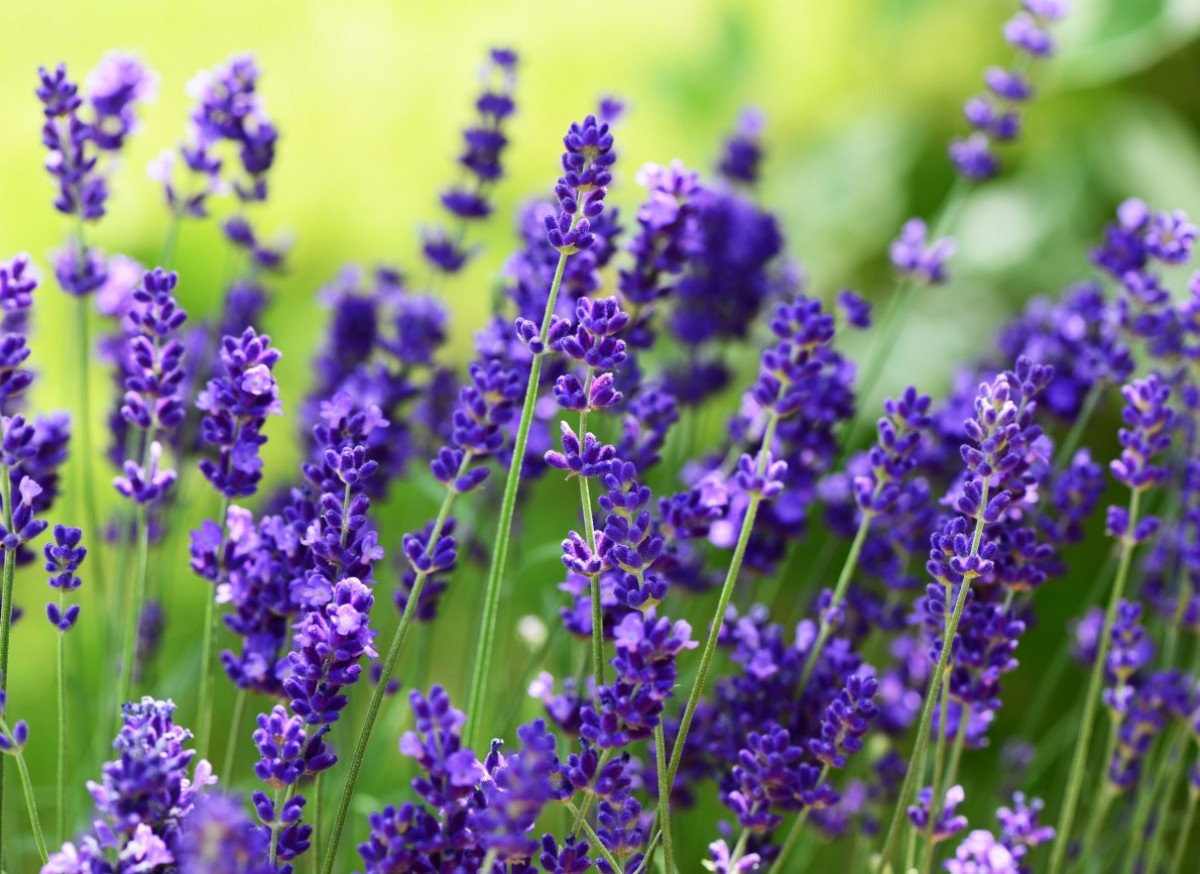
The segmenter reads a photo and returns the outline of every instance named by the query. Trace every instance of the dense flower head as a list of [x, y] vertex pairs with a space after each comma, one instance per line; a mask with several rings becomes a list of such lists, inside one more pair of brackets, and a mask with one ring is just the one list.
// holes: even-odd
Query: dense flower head
[[90, 126], [90, 134], [98, 149], [115, 152], [121, 148], [126, 138], [137, 126], [137, 103], [152, 100], [157, 90], [157, 76], [144, 65], [136, 56], [126, 52], [116, 51], [106, 55], [85, 80], [85, 91], [94, 116]]
[[309, 739], [303, 719], [299, 716], [289, 716], [284, 706], [276, 705], [269, 714], [260, 714], [257, 718], [258, 727], [252, 736], [260, 757], [254, 768], [256, 776], [274, 789], [293, 785], [302, 777], [315, 776], [333, 765], [337, 758], [328, 752], [322, 738], [324, 732], [318, 729]]
[[1113, 477], [1132, 490], [1142, 491], [1162, 481], [1166, 475], [1166, 469], [1151, 462], [1154, 457], [1163, 453], [1170, 445], [1174, 412], [1167, 402], [1170, 396], [1170, 386], [1157, 375], [1152, 373], [1145, 380], [1134, 380], [1121, 390], [1127, 404], [1123, 409], [1123, 419], [1128, 427], [1120, 429], [1119, 435], [1122, 450], [1120, 458], [1111, 462], [1110, 467]]
[[185, 347], [177, 335], [188, 314], [177, 304], [173, 294], [178, 281], [177, 273], [156, 269], [143, 275], [142, 284], [133, 291], [134, 304], [127, 316], [126, 357], [131, 367], [125, 378], [125, 393], [121, 413], [127, 423], [146, 432], [146, 441], [159, 432], [173, 430], [181, 424], [186, 412], [181, 395], [181, 386], [185, 375], [183, 367]]
[[929, 242], [927, 238], [927, 227], [923, 220], [915, 218], [905, 223], [898, 238], [892, 243], [889, 252], [891, 262], [902, 277], [919, 285], [934, 286], [944, 284], [947, 280], [946, 263], [956, 250], [956, 242], [948, 237]]
[[836, 802], [838, 796], [831, 786], [820, 778], [821, 767], [804, 760], [804, 749], [792, 742], [789, 732], [777, 725], [771, 725], [767, 732], [751, 732], [746, 739], [746, 747], [740, 751], [732, 773], [736, 788], [726, 793], [722, 801], [735, 812], [743, 827], [755, 832], [769, 831], [782, 823], [782, 812], [827, 806]]
[[448, 695], [441, 686], [433, 686], [427, 698], [415, 689], [408, 694], [414, 717], [414, 728], [401, 736], [399, 744], [401, 754], [414, 759], [425, 775], [414, 778], [412, 787], [433, 808], [440, 808], [461, 800], [472, 794], [485, 773], [482, 765], [471, 750], [461, 745], [461, 729], [466, 717], [461, 712], [453, 708]]
[[46, 169], [58, 184], [58, 195], [54, 202], [55, 209], [66, 215], [77, 215], [83, 220], [94, 220], [103, 216], [108, 193], [106, 180], [97, 168], [99, 156], [93, 140], [92, 128], [79, 114], [83, 101], [78, 92], [78, 86], [68, 77], [65, 64], [60, 63], [53, 71], [41, 66], [38, 71], [40, 83], [36, 93], [43, 106], [45, 120], [42, 130], [42, 142], [48, 153]]
[[[49, 585], [61, 593], [78, 590], [82, 582], [76, 574], [87, 554], [87, 548], [81, 545], [82, 529], [70, 528], [57, 523], [53, 529], [54, 542], [44, 544], [45, 571], [51, 574]], [[79, 615], [79, 605], [72, 605], [64, 610], [58, 603], [50, 602], [47, 606], [47, 616], [52, 625], [64, 632], [72, 628]]]
[[809, 752], [820, 761], [831, 768], [845, 768], [847, 757], [862, 749], [864, 735], [879, 712], [874, 700], [878, 687], [878, 681], [873, 677], [856, 674], [849, 678], [845, 686], [830, 704], [821, 723], [819, 735], [809, 740]]
[[562, 254], [572, 254], [590, 248], [595, 241], [590, 227], [603, 213], [607, 186], [611, 181], [611, 168], [616, 159], [608, 124], [589, 114], [582, 122], [573, 123], [564, 138], [565, 150], [562, 157], [563, 174], [554, 189], [559, 202], [558, 216], [546, 216], [544, 223], [548, 242]]
[[141, 701], [123, 704], [123, 724], [114, 743], [118, 758], [104, 765], [102, 782], [87, 782], [97, 810], [112, 831], [127, 838], [135, 836], [140, 828], [147, 827], [171, 847], [182, 835], [183, 824], [200, 790], [215, 779], [207, 762], [197, 762], [194, 775], [189, 779], [189, 768], [196, 753], [185, 746], [191, 738], [191, 732], [173, 723], [174, 703], [145, 697]]
[[769, 325], [779, 341], [763, 350], [759, 376], [752, 390], [754, 398], [760, 405], [783, 417], [799, 412], [808, 396], [815, 388], [814, 381], [826, 363], [818, 351], [832, 340], [835, 329], [833, 317], [824, 312], [819, 301], [799, 296], [792, 303], [780, 303]]
[[868, 452], [871, 474], [856, 477], [854, 481], [855, 499], [861, 511], [876, 514], [886, 512], [893, 507], [903, 495], [902, 486], [895, 481], [902, 479], [916, 464], [923, 432], [932, 425], [928, 414], [932, 398], [918, 394], [914, 388], [908, 387], [899, 399], [887, 399], [884, 404], [884, 416], [877, 421], [878, 440]]
[[282, 414], [277, 385], [272, 370], [280, 358], [280, 351], [270, 346], [270, 338], [248, 326], [240, 337], [223, 337], [219, 353], [221, 373], [211, 379], [197, 397], [196, 406], [206, 414], [201, 423], [201, 438], [218, 449], [218, 460], [202, 459], [199, 465], [201, 471], [217, 490], [229, 498], [246, 497], [254, 493], [261, 478], [262, 462], [258, 455], [259, 448], [267, 439], [260, 433], [268, 416]]
[[735, 130], [725, 142], [718, 164], [718, 170], [722, 176], [732, 182], [752, 185], [758, 181], [760, 166], [763, 155], [761, 139], [765, 122], [763, 113], [756, 108], [750, 107], [740, 112]]

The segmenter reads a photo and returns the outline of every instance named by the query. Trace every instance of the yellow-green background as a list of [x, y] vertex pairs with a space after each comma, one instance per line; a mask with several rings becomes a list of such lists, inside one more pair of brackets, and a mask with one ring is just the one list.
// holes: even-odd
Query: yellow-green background
[[[52, 185], [42, 168], [35, 68], [63, 60], [80, 80], [109, 48], [135, 49], [160, 74], [159, 91], [114, 180], [109, 214], [90, 235], [98, 244], [154, 264], [166, 230], [166, 212], [145, 163], [180, 138], [188, 109], [184, 85], [196, 71], [252, 50], [263, 68], [262, 93], [282, 133], [269, 204], [252, 214], [262, 232], [292, 234], [296, 244], [263, 325], [286, 354], [278, 372], [290, 410], [303, 393], [322, 321], [314, 293], [344, 261], [397, 263], [419, 282], [424, 273], [416, 257], [420, 226], [437, 220], [437, 190], [452, 176], [482, 57], [490, 45], [509, 45], [521, 53], [518, 105], [496, 217], [477, 237], [486, 251], [446, 292], [453, 311], [451, 355], [465, 361], [472, 333], [486, 315], [495, 276], [513, 240], [513, 209], [552, 184], [562, 130], [610, 92], [628, 101], [629, 114], [618, 130], [620, 161], [613, 198], [630, 215], [639, 195], [631, 177], [642, 163], [675, 158], [707, 170], [741, 105], [754, 104], [765, 110], [767, 158], [761, 197], [780, 216], [792, 254], [802, 262], [817, 294], [851, 284], [878, 298], [890, 288], [883, 252], [904, 218], [933, 211], [949, 184], [943, 144], [962, 127], [959, 105], [978, 88], [981, 68], [1009, 58], [998, 28], [1016, 5], [1008, 0], [794, 0], [743, 2], [306, 2], [119, 0], [44, 3], [1, 0], [0, 10], [0, 258], [24, 249], [43, 266], [68, 227], [50, 205]], [[1194, 2], [1079, 0], [1060, 32], [1064, 56], [1035, 74], [1044, 94], [1032, 107], [1021, 146], [1005, 153], [1013, 168], [969, 201], [954, 230], [960, 241], [953, 285], [921, 297], [883, 383], [889, 388], [910, 380], [933, 392], [945, 387], [955, 359], [987, 345], [991, 328], [1023, 299], [1087, 274], [1086, 249], [1116, 202], [1135, 193], [1161, 206], [1200, 206], [1197, 69], [1200, 14]], [[48, 821], [53, 769], [53, 634], [41, 616], [31, 615], [14, 632], [11, 713], [32, 723], [30, 755]], [[158, 692], [180, 698], [182, 719], [190, 716], [195, 654], [192, 636], [203, 588], [187, 570], [177, 541], [154, 571], [172, 612]], [[68, 302], [49, 280], [37, 296], [34, 407], [74, 409], [78, 375]], [[547, 486], [529, 512], [528, 546], [518, 555], [520, 604], [502, 617], [502, 636], [526, 608], [552, 615], [555, 552], [568, 493]], [[183, 232], [176, 259], [184, 304], [199, 316], [218, 307], [225, 253], [214, 223], [190, 223]], [[480, 579], [472, 565], [461, 572], [435, 634], [432, 675], [463, 694], [463, 642], [473, 636]], [[76, 711], [72, 755], [73, 817], [84, 822], [82, 780], [93, 774], [107, 720]], [[405, 794], [394, 767], [394, 723], [379, 736], [363, 806]], [[411, 484], [400, 487], [381, 521], [387, 544], [431, 510], [426, 492]], [[291, 479], [297, 455], [291, 421], [272, 423], [268, 476], [274, 483]], [[73, 663], [100, 664], [96, 624], [111, 619], [86, 600], [81, 629], [71, 639]], [[1051, 612], [1048, 632], [1022, 646], [1027, 662], [1055, 647], [1068, 606]], [[19, 577], [17, 601], [36, 615], [47, 592], [38, 572]], [[98, 366], [89, 371], [93, 392], [108, 392], [107, 374]], [[100, 463], [94, 474], [108, 503], [111, 472]], [[59, 516], [78, 520], [71, 483]], [[386, 635], [396, 621], [385, 596], [379, 611]], [[212, 510], [196, 486], [191, 516]], [[1013, 682], [1018, 697], [1037, 680], [1027, 673]], [[688, 832], [691, 853], [713, 836]], [[20, 807], [10, 783], [10, 825]]]

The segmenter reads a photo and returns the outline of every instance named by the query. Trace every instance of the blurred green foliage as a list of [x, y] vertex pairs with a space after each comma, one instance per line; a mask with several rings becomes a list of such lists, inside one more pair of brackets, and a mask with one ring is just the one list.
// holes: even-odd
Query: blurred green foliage
[[[509, 45], [521, 52], [519, 106], [495, 219], [478, 238], [485, 252], [449, 289], [455, 359], [464, 360], [490, 305], [495, 278], [514, 239], [512, 216], [520, 203], [550, 190], [564, 127], [609, 92], [627, 100], [631, 110], [619, 130], [620, 165], [613, 199], [630, 213], [639, 196], [632, 176], [643, 162], [679, 159], [707, 169], [742, 105], [760, 105], [768, 118], [764, 201], [781, 216], [790, 247], [819, 295], [849, 284], [878, 299], [890, 289], [885, 246], [906, 216], [933, 212], [950, 184], [944, 143], [962, 128], [959, 106], [978, 86], [982, 68], [1009, 58], [998, 28], [1016, 5], [1008, 0], [704, 0], [686, 3], [614, 0], [598, 5], [536, 2], [402, 3], [394, 0], [202, 2], [4, 0], [0, 8], [0, 258], [24, 249], [44, 267], [68, 228], [50, 205], [52, 184], [42, 171], [35, 69], [64, 60], [79, 79], [111, 48], [137, 49], [162, 79], [113, 187], [111, 210], [90, 239], [153, 265], [166, 234], [167, 212], [144, 166], [180, 138], [190, 103], [183, 88], [193, 73], [250, 50], [261, 62], [268, 109], [283, 133], [269, 203], [254, 214], [260, 229], [294, 236], [295, 247], [263, 325], [286, 354], [278, 373], [289, 409], [303, 396], [322, 320], [315, 292], [346, 261], [398, 263], [420, 283], [419, 228], [436, 219], [437, 190], [451, 178], [483, 54], [490, 45]], [[1189, 0], [1081, 0], [1062, 29], [1062, 57], [1037, 74], [1041, 91], [1004, 177], [970, 197], [953, 230], [960, 243], [953, 285], [919, 298], [879, 392], [911, 381], [937, 394], [949, 381], [955, 361], [986, 347], [992, 329], [1023, 300], [1087, 275], [1086, 250], [1118, 200], [1135, 193], [1162, 207], [1200, 207], [1200, 93], [1195, 88], [1200, 10]], [[18, 577], [18, 600], [29, 614], [15, 632], [11, 712], [32, 724], [30, 755], [47, 824], [53, 823], [53, 632], [38, 615], [46, 590], [36, 567]], [[152, 688], [180, 700], [182, 722], [191, 718], [202, 585], [187, 570], [183, 525], [155, 557], [155, 586], [168, 608], [167, 643]], [[556, 616], [557, 543], [574, 498], [557, 483], [543, 483], [529, 495], [502, 630], [527, 611]], [[108, 683], [101, 616], [85, 595], [82, 623], [70, 640], [73, 678], [71, 831], [87, 822], [83, 779], [95, 777], [112, 728], [104, 716], [80, 710]], [[477, 623], [481, 570], [470, 564], [458, 573], [437, 626], [423, 629], [399, 673], [405, 684], [418, 681], [417, 660], [459, 696], [466, 690], [464, 653]], [[49, 280], [36, 298], [36, 409], [73, 408], [78, 374], [70, 341], [68, 302]], [[185, 306], [199, 316], [218, 307], [226, 255], [214, 221], [186, 224], [175, 260]], [[358, 811], [403, 797], [408, 765], [398, 765], [394, 741], [405, 707], [389, 709], [369, 759]], [[1010, 683], [1009, 700], [1027, 701], [1079, 598], [1076, 592], [1047, 608], [1042, 625], [1021, 646], [1023, 666]], [[429, 513], [431, 501], [417, 477], [379, 513], [386, 545]], [[269, 425], [268, 477], [276, 484], [292, 479], [298, 455], [291, 421]], [[519, 641], [506, 634], [501, 674], [514, 682], [528, 658]], [[201, 482], [190, 482], [187, 526], [216, 509]], [[714, 412], [683, 432], [699, 446], [712, 444], [722, 425]], [[381, 638], [391, 634], [390, 567], [381, 574]], [[690, 859], [714, 836], [683, 827], [679, 831]], [[108, 506], [114, 506], [106, 463], [96, 458], [92, 471]], [[78, 490], [69, 483], [60, 518], [78, 522]], [[97, 366], [86, 375], [95, 393], [111, 391], [107, 374]], [[698, 601], [684, 610], [702, 628], [709, 605]], [[9, 825], [24, 821], [12, 783]], [[554, 647], [554, 659], [579, 659], [583, 651]], [[488, 491], [473, 512], [490, 520]], [[102, 437], [101, 404], [93, 426]]]

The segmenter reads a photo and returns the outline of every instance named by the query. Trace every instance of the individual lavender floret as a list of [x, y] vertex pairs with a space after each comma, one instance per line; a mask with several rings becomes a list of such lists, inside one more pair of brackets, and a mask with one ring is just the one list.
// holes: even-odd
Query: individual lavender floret
[[559, 201], [558, 217], [546, 216], [544, 223], [548, 242], [562, 254], [573, 254], [591, 247], [595, 240], [590, 227], [603, 213], [607, 186], [611, 180], [610, 169], [616, 158], [613, 148], [613, 138], [608, 124], [589, 115], [581, 123], [573, 123], [564, 139], [565, 151], [562, 158], [564, 173], [556, 185], [555, 194]]
[[765, 120], [762, 110], [752, 107], [743, 110], [739, 115], [735, 130], [725, 142], [723, 152], [718, 163], [718, 172], [725, 178], [732, 182], [753, 185], [758, 181], [761, 161], [763, 156], [761, 141]]
[[566, 472], [568, 476], [598, 477], [606, 473], [616, 457], [615, 447], [602, 443], [590, 432], [585, 434], [582, 441], [565, 420], [560, 423], [562, 451], [551, 450], [545, 453], [545, 461], [549, 466]]
[[[49, 524], [35, 517], [35, 503], [42, 490], [36, 482], [28, 477], [23, 477], [17, 489], [19, 498], [13, 507], [11, 525], [0, 524], [0, 554], [8, 550], [17, 550], [41, 534]], [[8, 421], [5, 421], [5, 442], [13, 429]]]
[[458, 224], [457, 230], [439, 229], [428, 234], [423, 245], [424, 256], [433, 269], [452, 274], [462, 270], [473, 253], [463, 245], [462, 237], [467, 223], [480, 220], [491, 214], [492, 208], [488, 198], [489, 189], [504, 175], [501, 160], [508, 141], [502, 129], [515, 110], [514, 95], [518, 57], [514, 51], [498, 48], [491, 50], [483, 75], [485, 89], [476, 102], [477, 120], [464, 131], [464, 150], [457, 161], [468, 175], [466, 181], [446, 189], [441, 196], [441, 204]]
[[947, 236], [930, 243], [927, 239], [927, 228], [925, 222], [915, 217], [905, 223], [898, 238], [891, 245], [889, 253], [891, 262], [903, 278], [920, 286], [937, 286], [947, 282], [946, 263], [955, 252], [956, 242]]
[[[957, 814], [957, 809], [965, 797], [962, 787], [956, 784], [945, 791], [945, 797], [933, 829], [932, 836], [935, 843], [943, 841], [962, 831], [968, 824], [965, 816]], [[909, 820], [918, 831], [923, 833], [927, 828], [932, 791], [931, 787], [924, 787], [918, 794], [918, 803], [907, 808]]]
[[210, 380], [196, 400], [196, 406], [206, 413], [201, 423], [201, 438], [219, 449], [219, 460], [202, 459], [199, 464], [201, 471], [219, 492], [229, 499], [253, 495], [262, 476], [259, 448], [267, 439], [260, 433], [268, 416], [283, 414], [277, 386], [272, 370], [282, 355], [270, 345], [270, 338], [248, 326], [240, 337], [225, 336], [220, 351], [221, 373]]
[[[44, 544], [45, 570], [51, 574], [49, 585], [60, 592], [60, 599], [65, 592], [78, 590], [82, 582], [76, 574], [87, 554], [86, 547], [81, 546], [82, 530], [55, 524], [53, 531], [54, 543]], [[59, 603], [49, 602], [46, 609], [48, 620], [61, 632], [67, 632], [74, 626], [80, 611], [79, 605], [73, 604], [64, 611]]]

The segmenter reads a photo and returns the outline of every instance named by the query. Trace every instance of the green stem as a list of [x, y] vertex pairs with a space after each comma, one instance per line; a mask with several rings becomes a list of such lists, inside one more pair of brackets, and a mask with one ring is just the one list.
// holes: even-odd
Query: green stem
[[[87, 536], [98, 543], [103, 534], [92, 472], [93, 454], [89, 375], [94, 368], [90, 356], [90, 345], [88, 319], [89, 296], [80, 296], [76, 303], [76, 341], [79, 417], [75, 430], [79, 443], [80, 476], [84, 506], [84, 514], [88, 528]], [[89, 562], [91, 579], [95, 585], [98, 598], [102, 604], [107, 590], [103, 555], [106, 550], [94, 549]], [[82, 251], [82, 234], [80, 234], [80, 246]]]
[[269, 861], [273, 869], [277, 857], [279, 826], [279, 820], [282, 814], [283, 800], [283, 787], [276, 788], [274, 799], [274, 820], [272, 828], [271, 840], [269, 854]]
[[[686, 739], [714, 657], [720, 630], [723, 624], [731, 595], [739, 574], [761, 500], [761, 496], [753, 495], [749, 501], [728, 570], [713, 617], [697, 674], [690, 693], [674, 744], [668, 770], [668, 785], [673, 786], [682, 758]], [[757, 471], [760, 476], [765, 472], [775, 432], [780, 418], [772, 411], [769, 416], [758, 458]]]
[[[216, 617], [216, 593], [214, 584], [213, 590], [206, 593], [200, 668], [200, 682], [198, 694], [197, 758], [207, 759], [211, 739], [212, 715], [215, 679], [213, 656], [215, 648], [217, 628]], [[222, 536], [217, 555], [218, 565], [224, 567], [222, 557], [230, 503], [230, 498], [223, 495], [218, 520]], [[208, 581], [203, 582], [207, 587]]]
[[1059, 448], [1055, 458], [1055, 466], [1060, 469], [1069, 462], [1080, 442], [1105, 392], [1107, 384], [1102, 381], [1097, 381], [1092, 386], [1070, 431]]
[[[860, 554], [871, 525], [873, 514], [869, 512], [863, 512], [860, 523], [836, 583], [831, 604], [822, 617], [817, 637], [805, 658], [804, 668], [796, 692], [797, 701], [803, 694], [825, 644], [833, 629], [830, 619], [838, 610], [843, 600], [850, 581], [856, 568]], [[877, 499], [883, 487], [882, 481], [875, 486], [873, 497]]]
[[479, 869], [480, 872], [489, 872], [497, 859], [498, 853], [497, 849], [492, 849], [487, 852]]
[[741, 833], [730, 854], [729, 869], [736, 870], [734, 866], [739, 859], [744, 855], [748, 842], [750, 834], [750, 830], [744, 828]]
[[964, 718], [960, 720], [952, 749], [950, 761], [942, 787], [943, 795], [946, 790], [955, 785], [965, 744], [966, 731], [970, 721]]
[[122, 668], [118, 697], [118, 705], [122, 706], [130, 701], [133, 685], [133, 675], [135, 666], [138, 629], [145, 593], [149, 544], [147, 510], [146, 505], [139, 503], [136, 508], [137, 546], [137, 556], [133, 590], [129, 599], [126, 621]]
[[33, 786], [21, 746], [17, 745], [10, 729], [3, 717], [0, 717], [0, 729], [10, 742], [13, 748], [5, 755], [10, 755], [16, 759], [20, 776], [30, 822], [40, 859], [43, 865], [47, 862], [47, 849], [38, 814], [33, 791]]
[[658, 791], [659, 795], [658, 818], [662, 829], [665, 858], [666, 874], [674, 874], [675, 870], [674, 852], [670, 820], [670, 792], [671, 786], [667, 779], [664, 730], [661, 719], [655, 729], [656, 765], [658, 780]]
[[[1138, 862], [1142, 860], [1152, 810], [1156, 801], [1162, 798], [1164, 802], [1164, 815], [1175, 785], [1174, 776], [1184, 770], [1177, 766], [1190, 727], [1186, 722], [1174, 728], [1170, 736], [1170, 743], [1164, 743], [1157, 767], [1149, 771], [1151, 782], [1149, 787], [1139, 787], [1133, 820], [1129, 852], [1125, 861], [1124, 874], [1133, 874]], [[1156, 836], [1165, 829], [1165, 822], [1161, 817], [1155, 828]], [[1164, 781], [1169, 775], [1173, 778], [1164, 796]], [[1142, 870], [1153, 873], [1155, 868], [1145, 865]]]
[[784, 871], [783, 867], [802, 831], [808, 817], [811, 808], [805, 807], [801, 812], [780, 849], [779, 854], [767, 874], [780, 874]]
[[[380, 677], [373, 691], [363, 725], [361, 729], [335, 815], [333, 827], [321, 870], [326, 874], [332, 874], [340, 842], [368, 744], [398, 659], [418, 609], [419, 600], [427, 578], [427, 572], [417, 571], [406, 605], [384, 661]], [[474, 456], [468, 451], [464, 456], [458, 472], [451, 481], [431, 530], [426, 553], [431, 556], [438, 542], [458, 493], [452, 484], [465, 474]]]
[[[941, 676], [939, 724], [935, 746], [934, 767], [931, 789], [929, 813], [924, 831], [924, 847], [921, 869], [922, 874], [928, 874], [932, 869], [935, 847], [934, 830], [944, 796], [943, 777], [946, 752], [946, 727], [948, 715], [949, 691], [949, 671]], [[942, 647], [949, 650], [952, 646], [953, 638], [948, 635], [949, 625], [950, 589], [945, 589], [946, 608], [946, 627]], [[960, 717], [960, 727], [967, 725], [967, 715], [964, 707]]]
[[585, 817], [579, 817], [578, 812], [572, 802], [568, 800], [566, 804], [568, 808], [577, 814], [577, 821], [592, 847], [605, 859], [616, 874], [622, 871], [622, 867], [597, 835]]
[[1137, 525], [1140, 496], [1140, 491], [1134, 490], [1131, 494], [1128, 511], [1128, 533], [1122, 543], [1122, 550], [1103, 626], [1097, 642], [1097, 651], [1093, 665], [1081, 720], [1079, 736], [1076, 744], [1063, 805], [1054, 839], [1049, 874], [1059, 874], [1062, 868], [1083, 783], [1096, 710], [1103, 681], [1112, 628], [1129, 573], [1134, 547], [1131, 536]]
[[313, 821], [314, 825], [312, 837], [312, 864], [314, 872], [320, 857], [320, 837], [322, 830], [322, 790], [323, 782], [321, 773], [314, 776], [312, 793], [313, 801]]
[[[472, 748], [477, 747], [479, 739], [475, 737], [476, 726], [487, 723], [483, 713], [488, 674], [494, 647], [495, 628], [507, 558], [520, 476], [538, 394], [543, 355], [535, 355], [532, 361], [521, 415], [518, 425], [501, 504], [494, 546], [485, 587], [483, 614], [473, 667], [467, 706], [467, 724], [464, 728], [464, 735]], [[568, 256], [565, 252], [560, 255], [550, 290], [540, 332], [541, 341], [546, 342]]]
[[1101, 828], [1106, 819], [1112, 803], [1116, 796], [1107, 785], [1103, 789], [1098, 800], [1091, 813], [1083, 840], [1080, 845], [1079, 862], [1086, 867], [1095, 856], [1095, 848], [1099, 838]]
[[1182, 870], [1182, 864], [1196, 815], [1197, 803], [1200, 798], [1200, 793], [1192, 789], [1190, 792], [1185, 815], [1178, 834], [1169, 874], [1179, 874]]
[[[887, 863], [897, 840], [907, 800], [912, 797], [919, 768], [913, 767], [914, 762], [910, 761], [879, 859], [880, 867]], [[914, 754], [918, 754], [926, 744], [929, 732], [933, 707], [936, 699], [935, 691], [946, 669], [951, 647], [943, 645], [937, 663], [931, 675], [918, 728], [918, 732], [914, 747]], [[966, 604], [971, 578], [967, 577], [962, 581], [946, 633], [946, 639], [953, 640]], [[980, 514], [977, 520], [972, 545], [971, 555], [977, 554], [983, 527], [983, 510], [987, 504], [990, 482], [985, 479], [982, 484], [982, 494], [979, 502]]]
[[[1168, 785], [1160, 800], [1160, 813], [1157, 819], [1158, 825], [1152, 838], [1145, 869], [1148, 872], [1157, 872], [1158, 863], [1165, 845], [1166, 821], [1168, 812], [1171, 808], [1172, 801], [1177, 792], [1180, 780], [1186, 775], [1186, 769], [1180, 765], [1184, 751], [1180, 749], [1173, 760], [1166, 761], [1171, 775]], [[1191, 674], [1194, 678], [1200, 671], [1200, 648], [1196, 649]]]
[[235, 701], [223, 762], [223, 769], [219, 775], [226, 788], [230, 785], [233, 772], [247, 697], [247, 691], [243, 688], [239, 688]]
[[[55, 824], [57, 837], [61, 841], [66, 840], [65, 823], [67, 736], [66, 728], [67, 720], [65, 651], [66, 632], [58, 631], [56, 659], [57, 712], [58, 720], [56, 790], [57, 802]], [[62, 613], [64, 599], [63, 592], [59, 589], [59, 608]]]
[[[4, 550], [2, 593], [2, 607], [0, 607], [0, 693], [7, 693], [7, 686], [12, 620], [13, 594], [15, 571], [16, 550]], [[11, 531], [13, 526], [13, 517], [11, 475], [8, 466], [0, 464], [0, 495], [3, 501], [3, 511], [7, 530]], [[0, 755], [0, 865], [4, 857], [4, 771], [5, 757]]]

